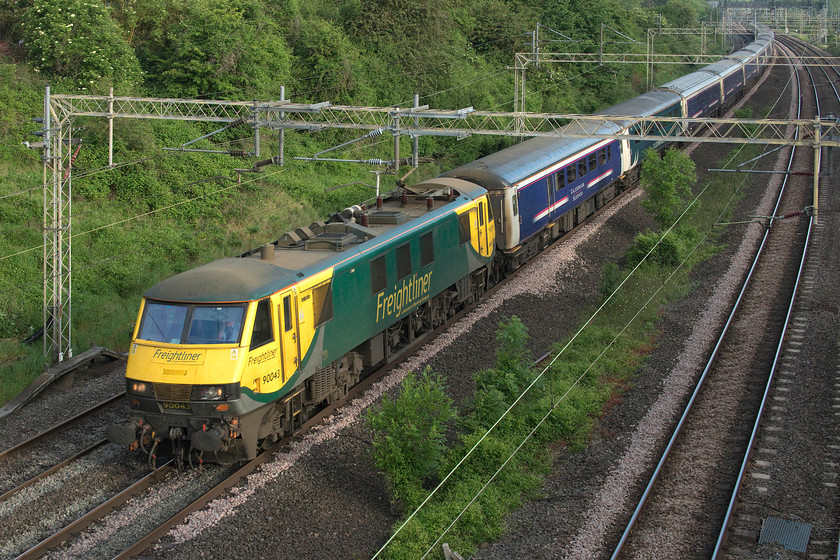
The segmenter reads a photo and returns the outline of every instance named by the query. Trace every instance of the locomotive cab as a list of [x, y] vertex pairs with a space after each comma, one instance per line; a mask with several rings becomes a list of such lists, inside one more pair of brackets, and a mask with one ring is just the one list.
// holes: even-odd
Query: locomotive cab
[[210, 452], [219, 460], [248, 459], [256, 443], [242, 439], [253, 439], [243, 427], [253, 421], [251, 412], [257, 407], [241, 390], [242, 373], [247, 370], [266, 383], [291, 377], [280, 365], [275, 323], [271, 313], [271, 300], [267, 298], [254, 302], [206, 303], [164, 301], [144, 298], [133, 338], [126, 371], [126, 390], [130, 409], [128, 425], [108, 427], [107, 436], [112, 442], [143, 448], [153, 462], [159, 443], [170, 439], [176, 459], [192, 461], [192, 450], [201, 460], [203, 452]]

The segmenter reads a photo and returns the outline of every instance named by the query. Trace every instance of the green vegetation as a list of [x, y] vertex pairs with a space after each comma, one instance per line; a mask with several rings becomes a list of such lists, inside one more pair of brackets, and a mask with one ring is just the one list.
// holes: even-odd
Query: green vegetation
[[379, 407], [368, 411], [367, 420], [374, 433], [373, 447], [377, 468], [384, 472], [397, 508], [402, 511], [415, 509], [427, 494], [422, 484], [438, 471], [443, 457], [447, 424], [454, 418], [456, 413], [451, 400], [445, 393], [444, 380], [438, 375], [427, 368], [419, 377], [409, 373], [403, 381], [398, 397], [393, 401], [384, 396]]
[[675, 148], [671, 147], [665, 151], [665, 157], [660, 157], [658, 152], [651, 148], [647, 150], [642, 165], [641, 186], [645, 190], [646, 196], [641, 203], [642, 207], [652, 214], [655, 220], [661, 229], [667, 229], [676, 222], [687, 206], [693, 196], [691, 190], [692, 185], [696, 182], [695, 166], [691, 158]]
[[702, 206], [698, 201], [689, 206], [693, 198], [691, 187], [697, 181], [694, 163], [688, 156], [675, 148], [668, 148], [662, 158], [657, 151], [651, 148], [646, 151], [642, 166], [641, 185], [647, 194], [641, 203], [642, 207], [650, 213], [662, 231], [658, 232], [645, 232], [638, 235], [626, 258], [628, 266], [633, 267], [647, 257], [652, 262], [662, 265], [678, 265], [699, 242], [700, 237], [696, 229], [688, 223], [688, 218]]
[[[478, 390], [457, 425], [457, 442], [446, 451], [435, 478], [424, 475], [415, 479], [414, 488], [425, 484], [425, 490], [411, 502], [402, 502], [410, 514], [440, 481], [446, 479], [437, 492], [407, 523], [386, 550], [387, 558], [416, 558], [425, 553], [453, 520], [459, 519], [444, 538], [459, 552], [469, 554], [481, 543], [495, 538], [504, 532], [504, 517], [526, 499], [537, 497], [539, 487], [551, 468], [554, 447], [558, 441], [577, 449], [585, 444], [592, 427], [616, 393], [628, 383], [642, 359], [637, 351], [640, 345], [649, 347], [656, 311], [654, 307], [635, 333], [628, 331], [598, 360], [599, 353], [618, 334], [613, 328], [599, 325], [588, 329], [564, 350], [561, 359], [542, 370], [536, 370], [527, 351], [527, 330], [516, 316], [504, 321], [499, 328], [496, 367], [476, 374]], [[377, 439], [402, 440], [401, 430], [380, 433], [371, 418], [378, 418], [383, 412], [373, 411], [368, 418]], [[375, 446], [376, 465], [384, 470], [389, 481], [394, 475], [382, 459], [380, 448]], [[397, 402], [405, 410], [400, 419], [418, 411], [416, 404]], [[406, 431], [411, 438], [419, 419], [413, 415], [414, 422]], [[396, 472], [404, 475], [407, 471], [396, 461]], [[437, 446], [434, 450], [435, 464], [442, 452]], [[417, 382], [408, 378], [410, 388]]]

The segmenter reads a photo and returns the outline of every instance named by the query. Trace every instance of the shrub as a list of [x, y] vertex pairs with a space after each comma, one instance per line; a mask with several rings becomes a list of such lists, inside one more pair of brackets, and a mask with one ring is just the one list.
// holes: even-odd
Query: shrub
[[384, 396], [379, 407], [370, 410], [367, 416], [368, 425], [374, 432], [373, 446], [375, 465], [384, 473], [391, 491], [395, 506], [397, 510], [414, 509], [426, 495], [422, 485], [436, 472], [442, 460], [445, 449], [445, 433], [447, 424], [456, 416], [452, 401], [444, 392], [444, 379], [427, 368], [419, 377], [409, 373], [403, 382], [398, 396], [394, 401]]
[[534, 377], [527, 345], [528, 337], [527, 329], [518, 317], [514, 316], [500, 324], [496, 337], [498, 341], [496, 367], [481, 371], [474, 375], [477, 391], [472, 404], [473, 411], [466, 423], [475, 423], [477, 429], [490, 427], [531, 382]]
[[641, 184], [647, 194], [641, 204], [647, 211], [651, 213], [659, 226], [663, 230], [673, 225], [683, 212], [692, 196], [691, 187], [696, 181], [696, 173], [694, 164], [688, 156], [674, 148], [669, 148], [662, 158], [654, 149], [650, 148], [645, 153], [645, 158], [642, 165]]
[[67, 78], [77, 87], [82, 90], [104, 91], [108, 85], [130, 87], [140, 80], [140, 66], [134, 53], [123, 36], [121, 30], [102, 3], [83, 0], [35, 0], [22, 18], [24, 44], [36, 69], [53, 76]]
[[668, 234], [652, 232], [639, 233], [635, 238], [634, 243], [627, 252], [626, 259], [629, 267], [634, 267], [650, 252], [649, 262], [664, 266], [673, 266], [679, 264], [689, 255], [699, 238], [699, 234], [694, 227], [681, 227], [672, 229]]

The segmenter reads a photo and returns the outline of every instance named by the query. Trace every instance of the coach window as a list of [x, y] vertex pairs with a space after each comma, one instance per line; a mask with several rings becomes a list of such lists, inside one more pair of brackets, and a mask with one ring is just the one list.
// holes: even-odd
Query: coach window
[[566, 169], [568, 183], [570, 183], [574, 182], [577, 178], [576, 170], [573, 164]]
[[433, 233], [429, 232], [420, 237], [421, 267], [425, 267], [433, 262], [434, 262], [434, 250]]
[[269, 298], [259, 301], [256, 312], [253, 331], [252, 335], [250, 348], [253, 349], [263, 345], [273, 340], [273, 334], [271, 324]]
[[602, 149], [598, 151], [598, 166], [602, 166], [606, 163], [607, 159], [606, 154], [606, 149]]
[[565, 172], [562, 170], [556, 174], [556, 190], [558, 191], [562, 189], [566, 184]]
[[605, 148], [606, 156], [607, 161], [610, 161], [612, 159], [611, 152], [611, 145], [608, 144]]
[[386, 263], [385, 257], [384, 255], [371, 261], [370, 265], [372, 294], [376, 294], [384, 290], [387, 284]]
[[589, 167], [590, 170], [595, 170], [597, 165], [596, 160], [596, 152], [595, 154], [594, 152], [590, 154], [588, 159]]
[[581, 178], [582, 177], [587, 174], [587, 168], [585, 159], [581, 159], [577, 164], [578, 174]]
[[409, 243], [397, 248], [397, 263], [398, 279], [404, 278], [410, 275], [412, 271], [411, 260], [411, 251]]

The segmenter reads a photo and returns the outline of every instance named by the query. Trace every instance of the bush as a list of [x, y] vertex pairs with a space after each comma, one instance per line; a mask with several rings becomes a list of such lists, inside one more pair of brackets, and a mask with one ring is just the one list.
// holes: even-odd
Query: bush
[[38, 70], [53, 76], [67, 78], [81, 90], [105, 92], [108, 85], [130, 87], [140, 80], [140, 66], [134, 53], [123, 36], [121, 30], [102, 3], [83, 0], [35, 0], [22, 18], [24, 44], [34, 66]]
[[641, 185], [647, 194], [641, 203], [646, 210], [651, 213], [662, 230], [669, 228], [679, 219], [692, 197], [691, 187], [696, 181], [695, 165], [687, 155], [674, 148], [668, 148], [662, 158], [652, 147], [645, 152], [645, 158], [642, 164]]
[[477, 391], [472, 404], [473, 411], [466, 422], [475, 424], [476, 429], [489, 428], [532, 381], [534, 377], [527, 345], [528, 337], [527, 329], [518, 317], [514, 316], [500, 324], [496, 339], [498, 343], [496, 367], [478, 372], [474, 377]]
[[699, 233], [692, 227], [673, 228], [669, 233], [665, 234], [650, 232], [641, 233], [636, 236], [633, 244], [627, 252], [626, 257], [628, 267], [635, 267], [650, 252], [648, 261], [662, 266], [672, 266], [680, 264], [690, 253], [699, 239]]
[[379, 407], [370, 410], [367, 415], [368, 424], [374, 432], [373, 447], [375, 464], [384, 474], [390, 488], [396, 510], [413, 509], [419, 505], [425, 495], [423, 484], [438, 471], [445, 449], [445, 433], [447, 425], [456, 415], [451, 398], [445, 394], [443, 377], [427, 368], [419, 377], [409, 373], [404, 380], [398, 397], [394, 400], [384, 397]]
[[136, 14], [138, 34], [144, 45], [142, 62], [152, 88], [162, 94], [183, 97], [198, 97], [239, 99], [272, 98], [277, 96], [281, 84], [287, 83], [291, 75], [292, 58], [277, 22], [270, 20], [264, 13], [266, 6], [259, 0], [195, 0], [181, 1], [163, 0], [163, 18], [158, 11], [150, 10]]

